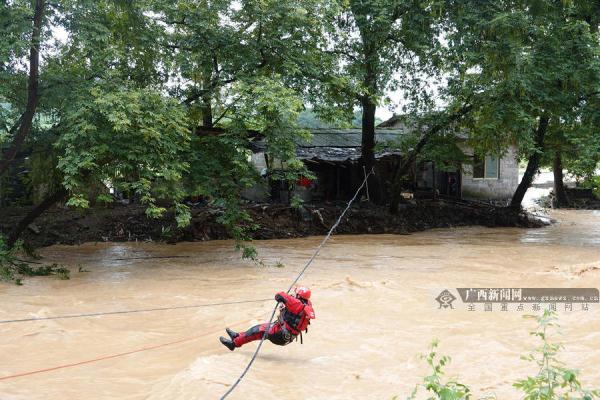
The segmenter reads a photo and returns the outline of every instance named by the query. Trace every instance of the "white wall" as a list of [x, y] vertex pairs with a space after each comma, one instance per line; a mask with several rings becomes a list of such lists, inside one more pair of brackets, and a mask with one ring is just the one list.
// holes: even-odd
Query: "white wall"
[[[266, 201], [269, 197], [269, 193], [268, 186], [266, 180], [262, 180], [261, 183], [250, 188], [246, 188], [242, 190], [241, 195], [245, 199], [253, 201]], [[267, 167], [265, 155], [262, 151], [261, 153], [253, 153], [251, 157], [251, 162], [254, 166], [259, 174], [260, 174], [263, 169]]]
[[[500, 160], [499, 179], [489, 179], [473, 178], [472, 165], [468, 164], [463, 164], [462, 181], [462, 194], [463, 198], [470, 198], [488, 200], [502, 200], [511, 198], [518, 185], [519, 179], [519, 172], [516, 146], [512, 146]], [[473, 154], [472, 149], [464, 147], [463, 150], [468, 156]]]

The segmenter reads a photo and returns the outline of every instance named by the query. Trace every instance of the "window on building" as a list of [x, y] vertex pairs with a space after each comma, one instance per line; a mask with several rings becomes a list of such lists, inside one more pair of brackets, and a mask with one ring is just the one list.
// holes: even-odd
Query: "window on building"
[[473, 163], [473, 177], [480, 179], [499, 179], [499, 157], [491, 155], [486, 155], [483, 159], [479, 156], [475, 155]]
[[476, 155], [474, 155], [473, 160], [473, 178], [484, 178], [485, 172], [485, 167], [484, 160], [480, 157]]

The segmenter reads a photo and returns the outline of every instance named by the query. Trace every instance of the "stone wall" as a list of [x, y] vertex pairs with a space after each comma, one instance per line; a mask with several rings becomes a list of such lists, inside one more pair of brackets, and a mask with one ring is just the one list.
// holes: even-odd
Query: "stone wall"
[[[473, 178], [472, 165], [464, 164], [462, 175], [462, 197], [468, 199], [493, 200], [507, 200], [511, 198], [518, 185], [519, 177], [519, 170], [518, 161], [516, 157], [516, 147], [512, 146], [500, 160], [499, 175], [499, 179], [481, 178]], [[473, 154], [472, 149], [466, 147], [462, 149], [468, 156]]]

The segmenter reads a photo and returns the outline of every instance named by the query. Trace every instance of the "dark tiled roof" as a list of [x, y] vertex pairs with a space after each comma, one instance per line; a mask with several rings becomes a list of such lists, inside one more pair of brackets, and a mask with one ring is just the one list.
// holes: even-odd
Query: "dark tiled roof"
[[[362, 136], [361, 129], [319, 129], [311, 130], [311, 137], [308, 141], [300, 140], [296, 142], [299, 147], [356, 147], [360, 148]], [[376, 129], [376, 143], [384, 143], [396, 140], [401, 136], [407, 133], [404, 129], [389, 129]]]
[[[339, 162], [354, 162], [359, 160], [361, 156], [361, 147], [299, 147], [296, 151], [297, 157], [302, 160], [310, 160], [318, 162], [320, 161]], [[377, 159], [388, 156], [396, 155], [400, 155], [400, 151], [389, 151], [376, 152], [375, 157]]]
[[[310, 131], [311, 136], [308, 140], [300, 139], [296, 140], [297, 147], [296, 152], [298, 158], [304, 160], [339, 162], [354, 162], [361, 158], [361, 146], [362, 134], [361, 129], [357, 128], [343, 129], [314, 129]], [[385, 147], [385, 143], [397, 141], [402, 135], [408, 134], [407, 130], [395, 128], [376, 128], [376, 144]], [[252, 141], [251, 147], [253, 151], [264, 151], [265, 145], [264, 140]], [[375, 154], [377, 158], [400, 154], [400, 151], [388, 150], [383, 150]]]
[[[296, 153], [298, 158], [305, 160], [339, 162], [350, 162], [357, 161], [361, 156], [361, 146], [362, 134], [361, 129], [316, 129], [311, 131], [311, 138], [308, 140], [298, 140]], [[376, 129], [376, 143], [381, 145], [390, 142], [396, 141], [400, 137], [406, 133], [403, 129]], [[394, 151], [386, 151], [377, 152], [376, 159], [389, 155], [401, 153]]]

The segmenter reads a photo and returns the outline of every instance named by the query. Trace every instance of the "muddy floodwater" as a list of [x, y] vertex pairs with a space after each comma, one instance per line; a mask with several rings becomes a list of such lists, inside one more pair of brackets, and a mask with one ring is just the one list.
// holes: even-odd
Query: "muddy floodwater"
[[[510, 385], [517, 379], [536, 372], [534, 367], [519, 358], [537, 343], [528, 333], [535, 325], [521, 316], [526, 312], [493, 310], [441, 309], [435, 299], [442, 289], [462, 287], [600, 287], [600, 211], [563, 211], [552, 214], [560, 223], [541, 229], [490, 228], [476, 227], [436, 230], [408, 235], [334, 236], [300, 282], [311, 287], [316, 317], [301, 345], [299, 341], [283, 348], [266, 343], [256, 363], [231, 399], [390, 399], [396, 395], [405, 398], [428, 371], [420, 356], [435, 337], [441, 341], [440, 351], [453, 357], [448, 373], [471, 385], [476, 397], [494, 393], [500, 399], [519, 399], [519, 393]], [[79, 246], [55, 246], [41, 250], [45, 261], [63, 263], [71, 270], [71, 280], [63, 281], [47, 277], [27, 279], [22, 287], [0, 283], [0, 320], [159, 308], [153, 311], [58, 319], [0, 323], [0, 399], [132, 399], [165, 400], [218, 398], [242, 371], [255, 349], [256, 342], [231, 352], [217, 342], [226, 325], [240, 331], [268, 317], [274, 304], [270, 299], [278, 289], [286, 289], [322, 238], [313, 238], [256, 242], [264, 267], [240, 260], [229, 240], [171, 245], [150, 243], [92, 243]], [[586, 312], [575, 305], [570, 313], [558, 304], [563, 335], [558, 338], [567, 346], [560, 358], [568, 364], [580, 369], [583, 384], [600, 386], [600, 308], [592, 304]], [[185, 306], [259, 300], [259, 302], [192, 307]]]

